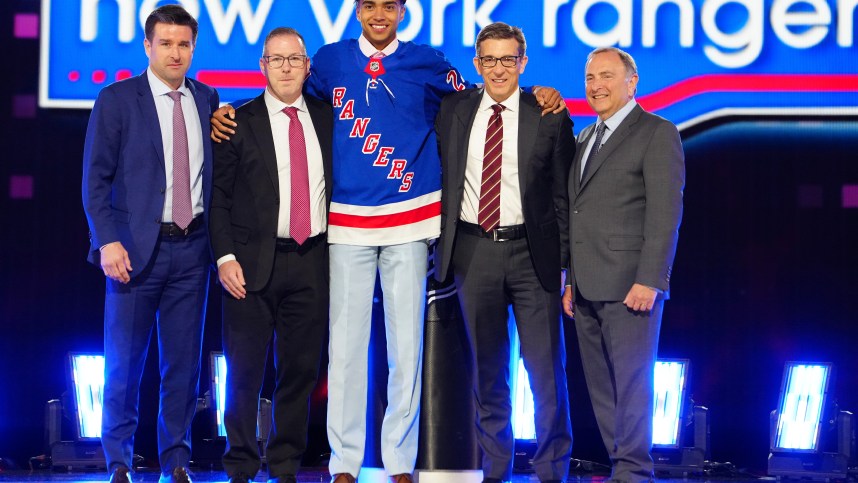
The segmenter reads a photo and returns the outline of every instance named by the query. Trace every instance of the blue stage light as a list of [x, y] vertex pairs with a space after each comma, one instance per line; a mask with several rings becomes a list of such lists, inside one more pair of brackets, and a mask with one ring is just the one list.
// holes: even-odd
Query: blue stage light
[[688, 360], [671, 360], [663, 359], [657, 361], [654, 368], [654, 399], [653, 422], [653, 446], [663, 448], [680, 448], [683, 410], [685, 405], [687, 380], [690, 363]]
[[517, 363], [515, 366], [515, 371], [512, 378], [513, 382], [513, 395], [512, 402], [513, 406], [512, 419], [512, 425], [514, 438], [520, 440], [536, 440], [535, 425], [535, 411], [532, 392], [528, 374], [525, 368], [523, 359], [516, 357]]
[[101, 355], [69, 353], [74, 404], [76, 411], [75, 421], [77, 428], [77, 438], [82, 439], [100, 439], [101, 433], [104, 380], [104, 357]]
[[211, 352], [211, 368], [212, 390], [215, 414], [216, 433], [218, 437], [226, 437], [226, 430], [224, 424], [224, 416], [227, 368], [224, 354], [220, 352]]
[[777, 415], [777, 419], [773, 451], [801, 451], [814, 452], [819, 450], [820, 430], [832, 366], [828, 363], [817, 364], [797, 362], [787, 362], [785, 369]]

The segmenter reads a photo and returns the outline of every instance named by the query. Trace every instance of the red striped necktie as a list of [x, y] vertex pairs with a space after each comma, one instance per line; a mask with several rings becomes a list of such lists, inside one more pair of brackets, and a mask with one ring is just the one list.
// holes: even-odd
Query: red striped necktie
[[503, 136], [503, 122], [501, 114], [505, 107], [500, 104], [493, 104], [492, 108], [494, 112], [489, 121], [487, 130], [482, 171], [478, 219], [479, 224], [487, 233], [496, 228], [500, 225], [500, 191]]

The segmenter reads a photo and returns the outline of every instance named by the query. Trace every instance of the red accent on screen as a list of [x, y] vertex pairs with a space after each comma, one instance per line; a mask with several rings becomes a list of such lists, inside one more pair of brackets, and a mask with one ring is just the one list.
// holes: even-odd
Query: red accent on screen
[[122, 69], [117, 71], [115, 75], [115, 79], [116, 81], [120, 81], [131, 77], [132, 76], [132, 72], [130, 70], [126, 69]]
[[[685, 79], [663, 89], [640, 97], [637, 101], [648, 111], [657, 111], [697, 95], [720, 92], [858, 92], [858, 75], [819, 74], [799, 74], [795, 75], [781, 74], [712, 74]], [[593, 112], [585, 99], [574, 98], [565, 100], [570, 113], [574, 116], [593, 116]]]
[[431, 204], [401, 213], [383, 215], [365, 216], [336, 213], [330, 213], [329, 218], [329, 224], [339, 226], [370, 229], [375, 228], [390, 228], [414, 223], [431, 218], [440, 214], [440, 202], [436, 202]]
[[92, 81], [97, 84], [100, 84], [106, 81], [106, 72], [103, 70], [97, 70], [92, 73]]
[[80, 73], [79, 71], [73, 70], [68, 73], [68, 80], [72, 82], [77, 82], [80, 78]]
[[264, 88], [266, 85], [266, 80], [260, 71], [199, 71], [197, 74], [197, 79], [202, 82], [216, 88]]

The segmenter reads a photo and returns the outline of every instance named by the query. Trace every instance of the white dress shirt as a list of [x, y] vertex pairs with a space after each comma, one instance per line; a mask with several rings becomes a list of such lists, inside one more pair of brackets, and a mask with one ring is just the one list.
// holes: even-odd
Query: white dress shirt
[[[295, 107], [303, 129], [308, 166], [310, 212], [311, 224], [310, 236], [316, 236], [326, 231], [327, 224], [324, 170], [320, 144], [303, 96], [299, 97], [293, 104], [286, 104], [274, 97], [266, 87], [264, 99], [269, 117], [274, 141], [275, 155], [277, 159], [278, 183], [280, 198], [277, 229], [277, 238], [290, 238], [289, 231], [291, 199], [291, 170], [289, 136], [290, 119], [282, 110], [286, 107]], [[217, 260], [217, 267], [228, 261], [236, 260], [235, 254], [227, 254]]]
[[[519, 176], [518, 149], [518, 138], [520, 90], [516, 90], [510, 97], [501, 103], [505, 108], [501, 114], [503, 125], [500, 208], [500, 227], [524, 224]], [[479, 203], [485, 143], [489, 120], [494, 114], [492, 107], [496, 102], [484, 92], [473, 123], [469, 140], [463, 198], [459, 218], [467, 223], [478, 224]]]
[[399, 40], [395, 38], [390, 44], [380, 51], [375, 48], [362, 33], [358, 38], [358, 44], [361, 51], [366, 57], [371, 57], [378, 52], [383, 53], [385, 57], [394, 53], [397, 49], [399, 45]]
[[291, 195], [291, 166], [289, 136], [290, 119], [282, 110], [287, 107], [297, 107], [298, 118], [303, 129], [308, 166], [310, 212], [311, 224], [310, 237], [326, 232], [325, 184], [323, 164], [320, 145], [303, 96], [300, 96], [293, 104], [286, 104], [274, 97], [266, 88], [264, 98], [270, 121], [277, 161], [280, 198], [277, 233], [279, 238], [289, 238]]
[[[165, 202], [162, 214], [162, 223], [172, 223], [173, 185], [173, 116], [174, 102], [167, 94], [174, 90], [157, 78], [151, 70], [147, 68], [147, 77], [154, 99], [159, 122], [164, 153], [166, 180]], [[191, 186], [191, 197], [194, 218], [203, 213], [204, 209], [202, 187], [202, 170], [204, 161], [202, 131], [196, 103], [190, 90], [184, 82], [178, 91], [182, 93], [181, 103], [187, 136], [189, 155], [189, 162]]]

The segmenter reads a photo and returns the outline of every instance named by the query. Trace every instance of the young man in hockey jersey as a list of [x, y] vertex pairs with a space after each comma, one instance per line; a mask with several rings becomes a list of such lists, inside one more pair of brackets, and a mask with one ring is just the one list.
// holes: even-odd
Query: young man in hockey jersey
[[[322, 46], [313, 58], [310, 76], [305, 84], [306, 94], [330, 101], [334, 110], [333, 192], [328, 224], [330, 251], [330, 327], [327, 432], [332, 452], [329, 467], [334, 483], [354, 483], [364, 459], [369, 346], [373, 298], [376, 274], [380, 274], [384, 305], [388, 363], [388, 403], [382, 423], [381, 444], [383, 465], [394, 483], [411, 482], [417, 454], [422, 375], [423, 328], [429, 241], [440, 236], [441, 171], [433, 124], [443, 96], [470, 86], [442, 53], [430, 47], [396, 39], [396, 31], [405, 14], [405, 0], [355, 0], [356, 16], [362, 27], [362, 36]], [[539, 98], [546, 111], [566, 109], [561, 97], [554, 89], [539, 89]], [[235, 125], [220, 109], [213, 120], [213, 136], [225, 138]]]

